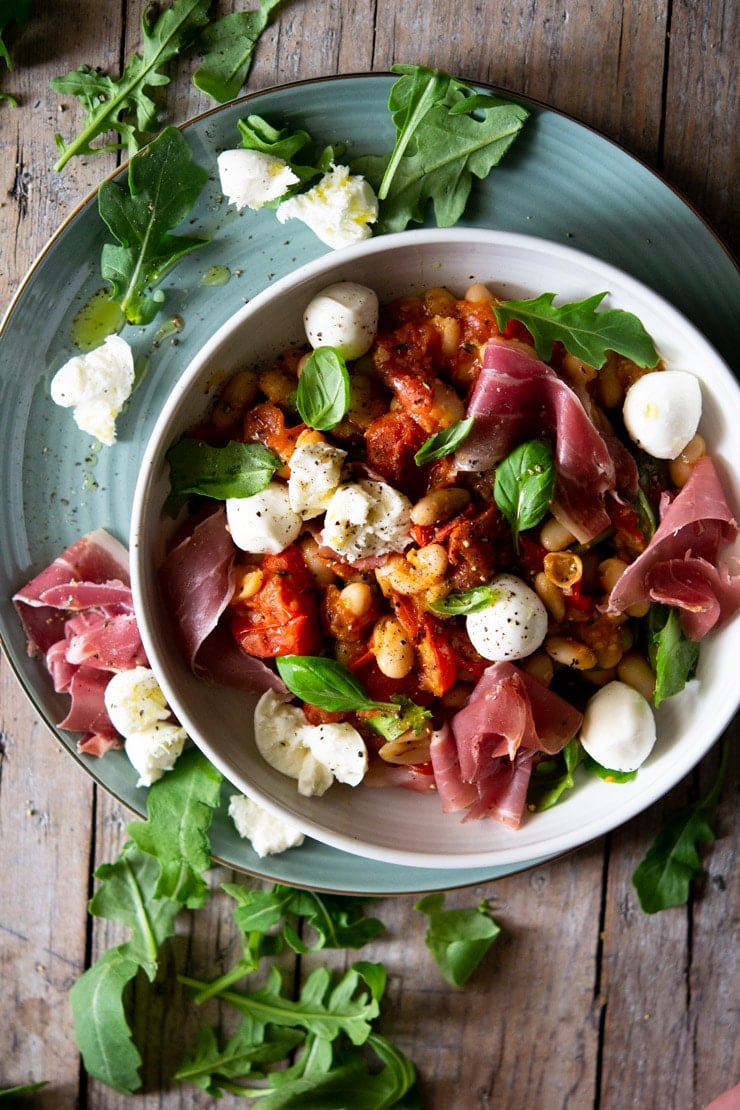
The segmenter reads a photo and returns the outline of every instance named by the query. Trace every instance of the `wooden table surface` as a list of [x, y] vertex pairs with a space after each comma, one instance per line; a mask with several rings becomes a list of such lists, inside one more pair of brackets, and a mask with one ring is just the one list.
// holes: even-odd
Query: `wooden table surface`
[[[717, 748], [663, 802], [618, 830], [566, 858], [476, 889], [452, 892], [448, 904], [465, 906], [487, 896], [503, 932], [475, 979], [462, 991], [445, 986], [425, 948], [415, 895], [383, 900], [375, 909], [389, 932], [362, 955], [385, 961], [391, 978], [383, 1028], [417, 1064], [425, 1108], [676, 1110], [701, 1108], [740, 1080], [737, 998], [738, 885], [734, 873], [739, 834], [733, 816], [738, 777], [735, 754], [716, 820], [718, 836], [688, 905], [649, 917], [640, 911], [629, 878], [667, 813], [714, 781]], [[454, 5], [434, 0], [285, 0], [258, 46], [247, 91], [326, 74], [388, 70], [395, 60], [439, 66], [467, 79], [490, 82], [548, 103], [607, 135], [655, 168], [692, 203], [731, 247], [737, 247], [738, 5], [732, 0], [460, 0]], [[69, 988], [91, 959], [124, 935], [86, 913], [93, 867], [117, 856], [130, 813], [92, 782], [39, 720], [5, 662], [1, 671], [0, 792], [0, 966], [1, 970], [0, 1087], [46, 1079], [49, 1085], [26, 1104], [41, 1107], [205, 1107], [213, 1101], [194, 1088], [166, 1090], [165, 1076], [193, 1028], [170, 1017], [164, 1049], [155, 1025], [145, 1069], [146, 1095], [122, 1097], [81, 1074], [68, 1001]], [[50, 90], [48, 80], [87, 62], [117, 74], [121, 60], [139, 47], [141, 2], [35, 0], [30, 22], [7, 36], [16, 68], [0, 84], [19, 98], [18, 108], [0, 103], [0, 303], [4, 309], [39, 249], [116, 162], [113, 153], [73, 160], [63, 174], [53, 173], [55, 129], [74, 134], [80, 107]], [[195, 974], [212, 975], [235, 948], [221, 899], [215, 897], [207, 912], [196, 915], [181, 945]], [[191, 85], [192, 59], [181, 59], [161, 97], [163, 118], [178, 123], [213, 104]], [[249, 5], [224, 3], [219, 12]]]

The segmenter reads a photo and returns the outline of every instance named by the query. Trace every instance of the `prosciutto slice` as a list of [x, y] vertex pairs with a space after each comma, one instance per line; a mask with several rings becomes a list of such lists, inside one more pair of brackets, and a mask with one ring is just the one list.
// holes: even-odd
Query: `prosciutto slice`
[[[457, 467], [465, 471], [485, 470], [492, 467], [520, 443], [530, 439], [545, 436], [554, 439], [556, 472], [553, 513], [582, 542], [588, 542], [610, 525], [610, 519], [605, 507], [605, 493], [615, 491], [617, 483], [617, 467], [608, 443], [599, 432], [576, 394], [550, 367], [510, 341], [491, 339], [486, 345], [482, 367], [469, 401], [466, 416], [476, 418], [471, 433], [455, 455]], [[634, 485], [635, 473], [631, 470], [625, 480]], [[622, 469], [625, 461], [620, 454], [618, 462]]]
[[735, 540], [739, 531], [712, 459], [706, 455], [696, 463], [686, 484], [677, 494], [663, 493], [660, 505], [660, 524], [646, 548], [621, 576], [611, 591], [606, 610], [609, 614], [619, 614], [646, 599], [680, 608], [682, 626], [686, 636], [700, 641], [710, 630], [723, 622], [740, 607], [740, 561], [736, 558], [718, 562], [720, 550]]
[[78, 750], [99, 756], [124, 742], [111, 723], [104, 705], [104, 690], [113, 673], [147, 663], [134, 613], [126, 548], [103, 529], [98, 529], [78, 539], [15, 595], [13, 600], [26, 632], [28, 654], [43, 657], [57, 692], [68, 694], [71, 699], [70, 709], [58, 727], [81, 733]]
[[284, 691], [285, 687], [278, 675], [260, 660], [241, 651], [231, 635], [219, 623], [233, 594], [236, 549], [227, 527], [225, 507], [222, 505], [202, 518], [197, 518], [167, 556], [160, 569], [160, 581], [170, 605], [176, 631], [185, 657], [194, 673], [218, 683], [261, 693], [269, 689]]
[[555, 755], [581, 727], [582, 715], [568, 703], [511, 663], [501, 662], [489, 666], [477, 684], [466, 706], [453, 716], [449, 727], [436, 734], [431, 745], [431, 758], [444, 813], [465, 808], [465, 820], [492, 816], [514, 829], [520, 825], [534, 758], [539, 751]]

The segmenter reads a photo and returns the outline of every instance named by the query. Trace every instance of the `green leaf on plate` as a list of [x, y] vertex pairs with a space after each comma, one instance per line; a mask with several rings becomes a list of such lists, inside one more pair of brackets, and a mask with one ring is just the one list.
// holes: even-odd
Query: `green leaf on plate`
[[340, 351], [332, 347], [318, 347], [312, 351], [301, 370], [296, 393], [296, 406], [304, 423], [309, 427], [321, 431], [332, 430], [346, 415], [350, 402], [350, 381], [345, 361]]
[[269, 483], [274, 473], [282, 464], [280, 458], [261, 444], [230, 441], [225, 447], [215, 447], [201, 440], [183, 437], [170, 448], [166, 456], [170, 469], [170, 483], [173, 497], [195, 494], [221, 500], [233, 497], [249, 497], [263, 490]]
[[148, 324], [161, 308], [165, 295], [152, 289], [183, 256], [206, 244], [206, 239], [171, 234], [171, 230], [186, 221], [208, 177], [207, 171], [193, 163], [191, 149], [178, 128], [168, 127], [149, 146], [130, 160], [126, 186], [108, 180], [100, 186], [98, 197], [99, 213], [117, 242], [104, 244], [101, 257], [102, 276], [114, 287], [110, 298], [120, 305], [128, 322], [136, 324]]

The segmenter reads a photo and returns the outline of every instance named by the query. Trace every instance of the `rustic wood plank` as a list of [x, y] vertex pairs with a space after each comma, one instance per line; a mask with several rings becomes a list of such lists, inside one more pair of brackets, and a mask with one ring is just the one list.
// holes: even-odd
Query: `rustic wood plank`
[[737, 122], [740, 103], [740, 88], [738, 84], [737, 45], [740, 40], [740, 6], [732, 0], [710, 0], [698, 5], [686, 0], [678, 0], [672, 7], [666, 93], [666, 118], [662, 167], [671, 182], [680, 189], [708, 220], [733, 251], [740, 251], [740, 198], [737, 183], [740, 154]]

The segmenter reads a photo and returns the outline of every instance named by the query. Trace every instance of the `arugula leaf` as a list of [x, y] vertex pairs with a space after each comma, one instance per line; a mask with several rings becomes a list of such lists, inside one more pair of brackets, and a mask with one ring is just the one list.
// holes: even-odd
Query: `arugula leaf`
[[663, 700], [680, 692], [690, 678], [694, 675], [700, 652], [700, 645], [685, 635], [681, 626], [680, 613], [677, 608], [656, 604], [652, 604], [648, 618], [649, 648], [650, 661], [656, 675], [654, 702], [656, 708]]
[[729, 741], [726, 737], [722, 742], [720, 765], [715, 782], [706, 796], [695, 803], [681, 808], [671, 815], [660, 830], [645, 856], [631, 876], [642, 910], [650, 915], [671, 906], [684, 905], [688, 900], [691, 881], [702, 873], [702, 864], [697, 850], [699, 843], [712, 841], [716, 838], [709, 822], [720, 795], [729, 763]]
[[154, 891], [154, 899], [169, 898], [189, 908], [199, 908], [207, 902], [209, 891], [202, 874], [211, 867], [211, 852], [208, 834], [214, 811], [220, 800], [221, 774], [197, 750], [188, 750], [181, 755], [173, 769], [160, 780], [158, 789], [148, 798], [148, 821], [129, 824], [127, 831], [135, 845], [159, 862], [160, 872]]
[[[94, 874], [101, 882], [89, 904], [90, 913], [123, 923], [132, 931], [128, 941], [108, 951], [79, 978], [70, 994], [76, 1037], [87, 1072], [117, 1090], [130, 1094], [140, 1086], [138, 1070], [142, 1060], [131, 1034], [124, 1003], [124, 992], [141, 968], [152, 982], [158, 970], [160, 947], [175, 931], [175, 922], [182, 907], [200, 897], [200, 885], [193, 869], [201, 863], [210, 868], [210, 852], [192, 842], [198, 839], [197, 830], [180, 837], [181, 812], [178, 807], [185, 801], [185, 814], [195, 819], [204, 836], [209, 822], [200, 805], [210, 808], [219, 801], [214, 789], [215, 771], [198, 751], [180, 756], [184, 763], [178, 775], [178, 765], [149, 789], [147, 800], [148, 821], [127, 826], [131, 838], [124, 846], [117, 861], [100, 866]], [[171, 853], [171, 859], [163, 869], [159, 861]], [[172, 883], [175, 872], [188, 878]], [[171, 889], [172, 897], [159, 891]]]
[[[55, 139], [61, 155], [54, 168], [59, 172], [73, 156], [127, 148], [130, 156], [143, 144], [145, 135], [157, 131], [157, 107], [145, 90], [168, 84], [170, 79], [160, 68], [190, 45], [197, 31], [208, 22], [207, 13], [211, 0], [175, 0], [152, 23], [148, 22], [155, 6], [146, 5], [142, 17], [143, 54], [132, 54], [119, 80], [112, 78], [87, 65], [50, 82], [51, 89], [63, 95], [73, 95], [80, 99], [86, 111], [83, 129], [69, 144], [57, 133]], [[121, 141], [92, 147], [93, 140], [111, 130], [120, 134]]]
[[201, 33], [198, 44], [203, 52], [203, 59], [193, 76], [195, 86], [220, 103], [235, 99], [246, 81], [251, 66], [254, 49], [268, 22], [273, 10], [282, 0], [259, 0], [259, 7], [253, 10], [234, 12], [208, 25]]
[[561, 342], [569, 353], [598, 370], [606, 363], [608, 350], [624, 355], [642, 367], [654, 367], [659, 359], [652, 340], [637, 317], [629, 312], [617, 309], [595, 312], [607, 293], [603, 292], [577, 302], [554, 306], [554, 293], [544, 293], [535, 298], [523, 300], [509, 300], [492, 304], [499, 328], [503, 330], [510, 320], [516, 320], [525, 325], [532, 336], [539, 358], [546, 362], [550, 360], [554, 342]]
[[454, 590], [446, 595], [428, 603], [428, 608], [441, 616], [453, 616], [476, 612], [491, 606], [500, 598], [500, 591], [490, 586], [483, 585], [461, 590]]
[[401, 695], [392, 695], [392, 701], [398, 705], [398, 712], [394, 714], [382, 713], [374, 713], [365, 718], [365, 723], [388, 741], [396, 740], [405, 733], [411, 731], [419, 735], [432, 716], [431, 711]]
[[[473, 176], [483, 179], [505, 154], [519, 133], [529, 113], [522, 107], [492, 97], [490, 102], [464, 83], [438, 70], [418, 66], [394, 65], [391, 70], [402, 75], [390, 90], [389, 103], [397, 130], [396, 144], [389, 160], [372, 156], [356, 160], [352, 169], [365, 175], [377, 188], [381, 202], [380, 232], [401, 231], [411, 222], [423, 223], [427, 204], [431, 202], [438, 226], [453, 226], [463, 214], [471, 189]], [[481, 110], [484, 118], [476, 118], [472, 112]]]
[[414, 455], [415, 464], [420, 466], [435, 461], [452, 453], [458, 448], [467, 437], [473, 425], [474, 417], [470, 417], [457, 421], [448, 427], [431, 435]]
[[221, 1077], [228, 1079], [236, 1079], [245, 1077], [264, 1078], [265, 1072], [254, 1065], [264, 1065], [281, 1061], [305, 1040], [305, 1035], [298, 1030], [278, 1029], [273, 1030], [268, 1041], [260, 1035], [255, 1036], [254, 1022], [245, 1016], [235, 1032], [221, 1048], [215, 1032], [210, 1026], [203, 1026], [199, 1032], [195, 1055], [184, 1059], [174, 1076], [177, 1081], [192, 1083], [217, 1098], [222, 1087]]
[[119, 1092], [130, 1094], [139, 1088], [141, 1082], [139, 1074], [142, 1059], [133, 1041], [123, 1001], [125, 989], [137, 974], [139, 967], [138, 963], [127, 955], [125, 944], [107, 950], [74, 984], [70, 993], [76, 1040], [87, 1073]]
[[129, 164], [127, 188], [113, 181], [105, 181], [100, 187], [98, 197], [99, 213], [119, 245], [104, 243], [101, 256], [102, 277], [114, 286], [110, 298], [121, 306], [128, 323], [147, 324], [156, 316], [165, 298], [161, 291], [149, 292], [184, 255], [206, 244], [205, 239], [169, 234], [170, 230], [186, 220], [208, 176], [207, 171], [192, 163], [192, 153], [186, 140], [178, 128], [168, 127], [147, 148], [132, 158]]
[[333, 429], [346, 415], [350, 402], [350, 382], [345, 360], [340, 351], [332, 347], [319, 347], [314, 349], [306, 361], [299, 377], [296, 395], [296, 406], [304, 423], [311, 428], [321, 431]]
[[398, 706], [392, 703], [379, 702], [369, 698], [363, 687], [348, 668], [331, 658], [316, 656], [288, 655], [276, 658], [277, 671], [290, 692], [302, 700], [330, 712], [351, 712], [375, 709], [398, 713]]
[[292, 130], [288, 128], [277, 129], [262, 117], [253, 114], [239, 121], [237, 125], [241, 136], [241, 147], [254, 150], [279, 158], [288, 163], [294, 174], [299, 178], [299, 182], [276, 201], [268, 202], [268, 206], [277, 206], [286, 197], [299, 190], [312, 179], [327, 172], [331, 168], [336, 156], [335, 148], [330, 145], [314, 156], [313, 162], [304, 164], [296, 161], [298, 154], [303, 150], [305, 158], [312, 152], [313, 141], [309, 133], [302, 129]]
[[[6, 29], [14, 23], [18, 26], [23, 25], [29, 17], [32, 0], [5, 0], [2, 11], [0, 11], [0, 56], [5, 62], [8, 69], [12, 71], [13, 66], [8, 48], [3, 37]], [[17, 103], [16, 98], [9, 94], [0, 93], [0, 98], [8, 101], [15, 107]], [[0, 1100], [3, 1096], [0, 1091]]]
[[39, 1082], [26, 1084], [0, 1089], [0, 1102], [7, 1101], [13, 1103], [18, 1098], [35, 1093], [48, 1085], [48, 1081], [41, 1081]]
[[268, 485], [274, 473], [282, 464], [278, 456], [260, 444], [231, 441], [224, 447], [215, 447], [201, 440], [182, 437], [165, 455], [170, 468], [170, 482], [173, 496], [177, 497], [189, 494], [197, 494], [221, 500], [231, 497], [248, 497], [259, 492]]
[[622, 784], [633, 781], [637, 776], [637, 770], [625, 771], [617, 770], [608, 768], [594, 760], [590, 755], [584, 754], [582, 762], [584, 769], [592, 774], [606, 782]]
[[500, 932], [500, 928], [490, 915], [488, 900], [484, 900], [475, 908], [445, 910], [445, 893], [435, 893], [426, 896], [415, 904], [415, 908], [430, 917], [425, 940], [444, 978], [453, 986], [462, 986], [474, 971]]
[[551, 447], [546, 440], [532, 440], [519, 445], [496, 466], [494, 482], [494, 500], [510, 524], [514, 538], [517, 543], [520, 531], [536, 526], [544, 516], [552, 499], [555, 480], [555, 469]]

